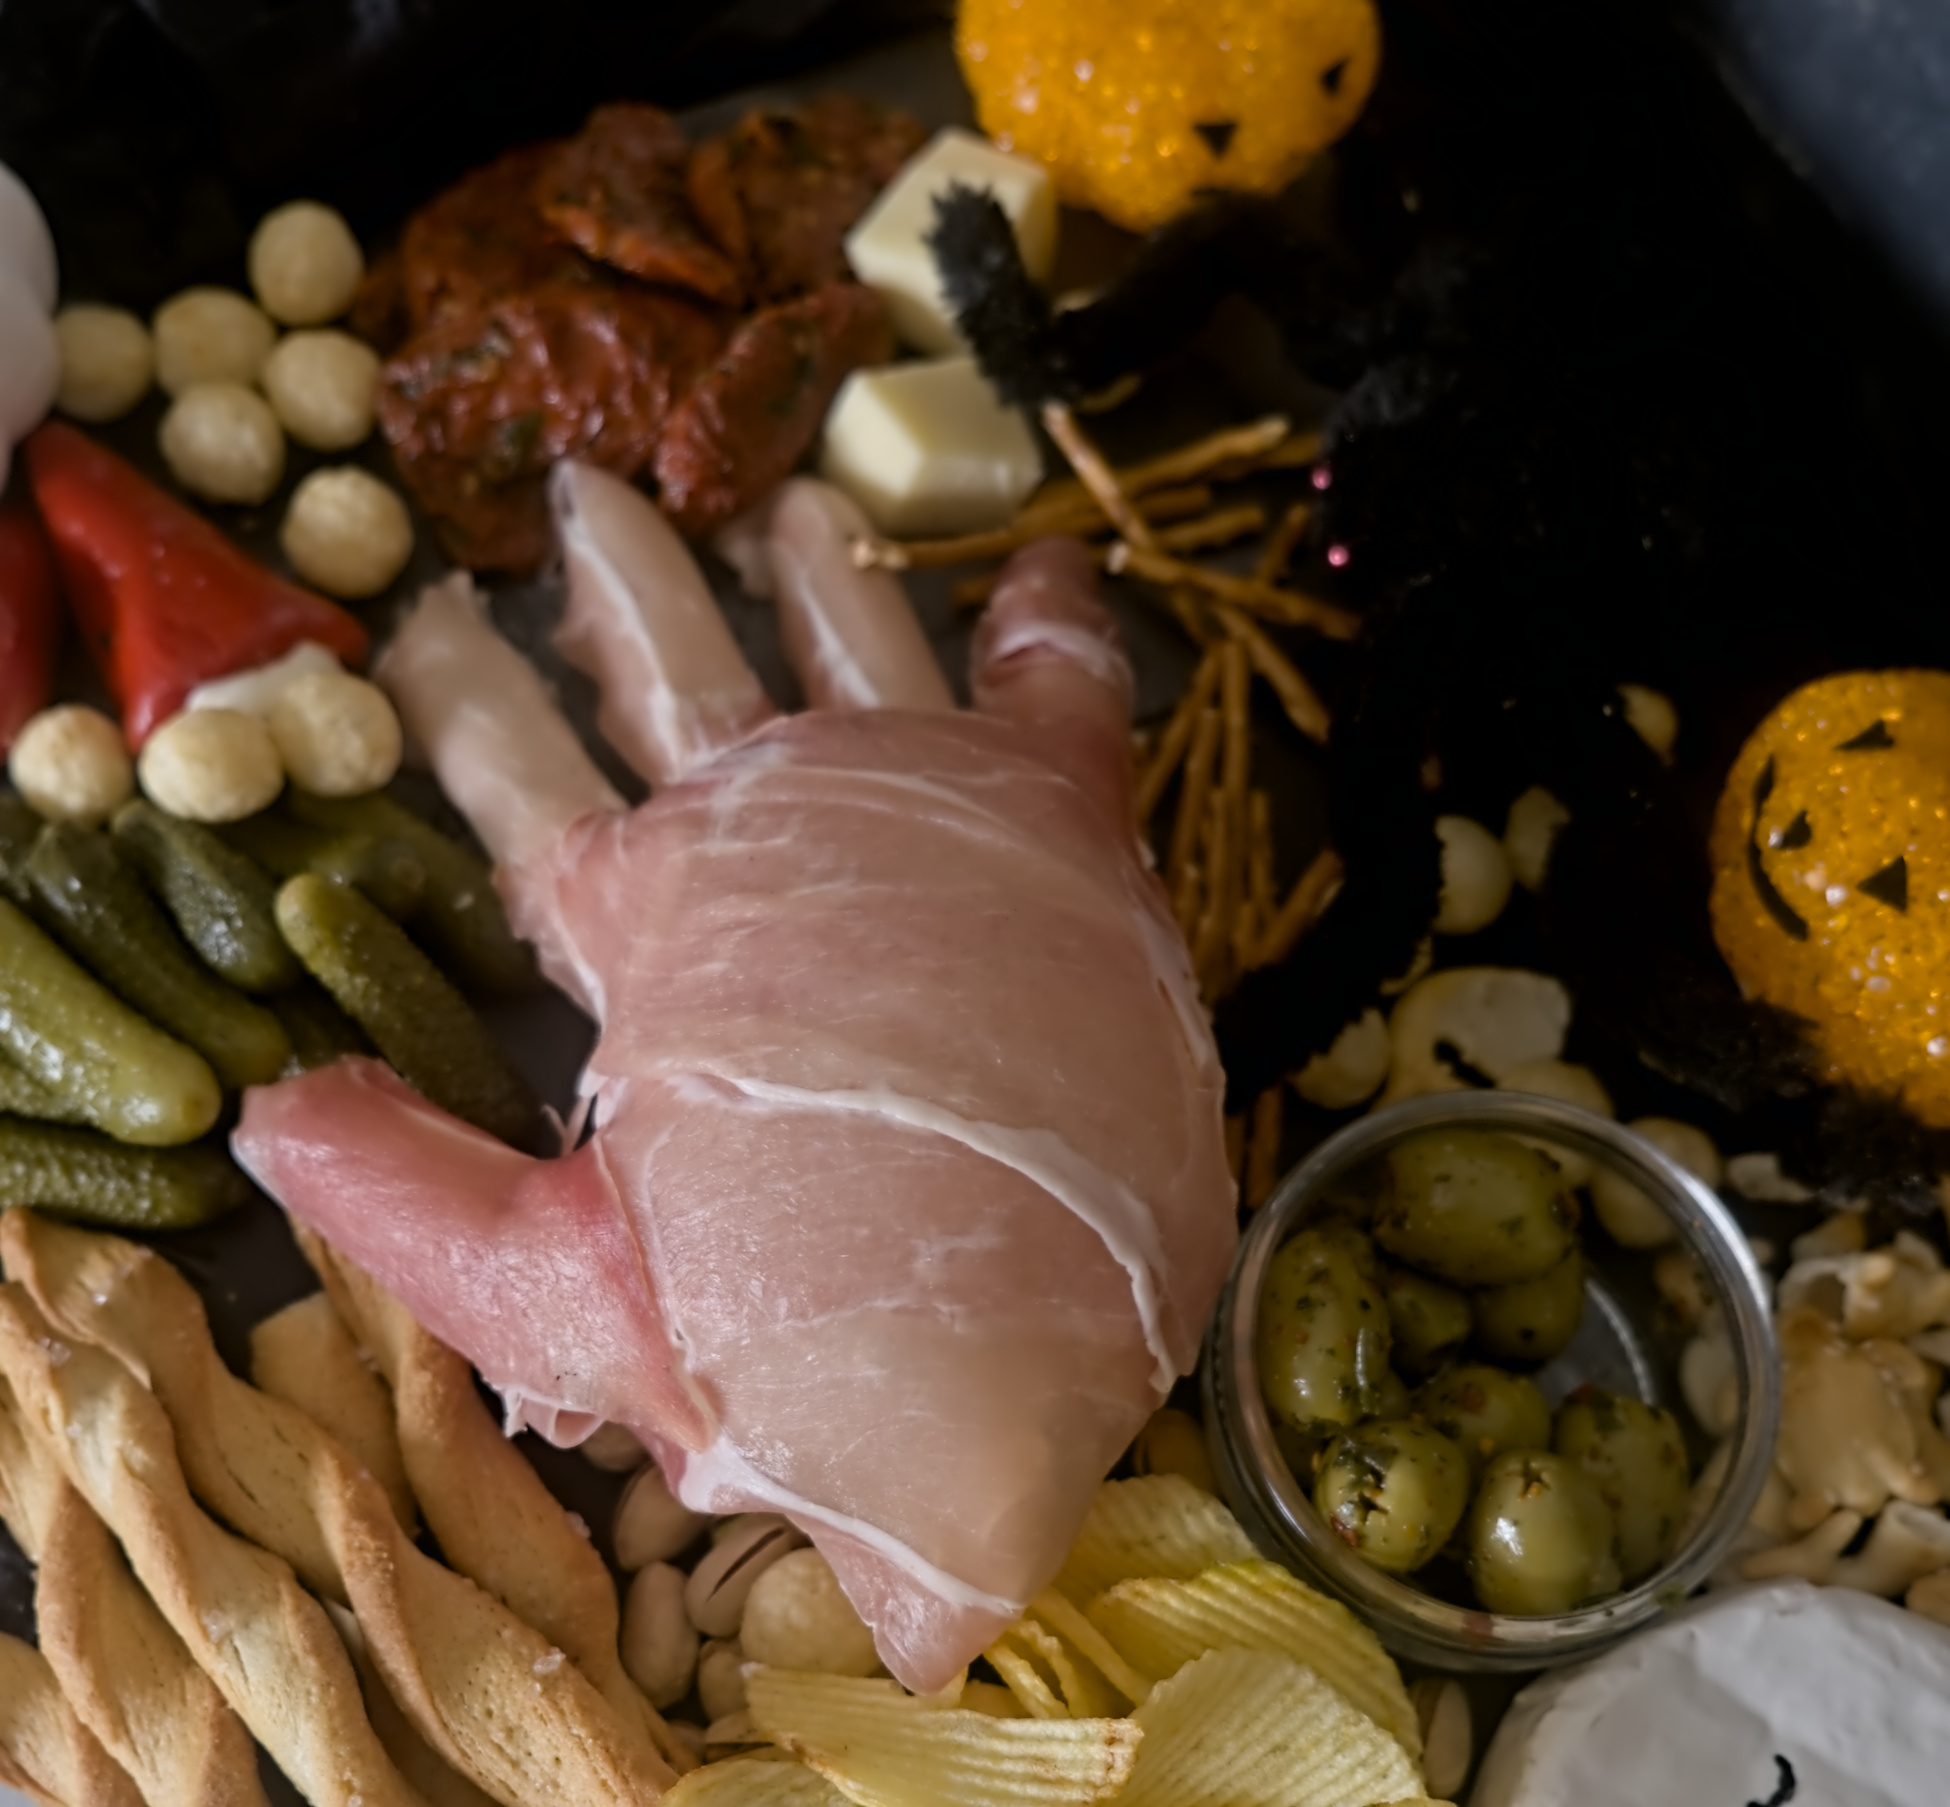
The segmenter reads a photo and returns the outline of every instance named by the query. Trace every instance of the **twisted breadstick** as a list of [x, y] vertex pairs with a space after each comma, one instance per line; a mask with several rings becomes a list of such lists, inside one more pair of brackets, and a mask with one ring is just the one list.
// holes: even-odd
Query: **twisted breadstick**
[[267, 1807], [250, 1736], [134, 1577], [99, 1516], [62, 1475], [46, 1445], [32, 1435], [9, 1383], [0, 1377], [0, 1510], [22, 1551], [37, 1564], [35, 1603], [40, 1649], [78, 1718], [134, 1782], [149, 1807]]
[[698, 1765], [695, 1753], [678, 1739], [621, 1666], [618, 1644], [620, 1624], [616, 1590], [600, 1555], [497, 1425], [480, 1397], [467, 1361], [421, 1326], [402, 1302], [305, 1226], [293, 1222], [293, 1232], [343, 1320], [392, 1388], [399, 1445], [414, 1496], [447, 1560], [567, 1653], [622, 1717], [640, 1726], [679, 1774]]
[[411, 1533], [417, 1519], [395, 1432], [392, 1407], [385, 1384], [366, 1366], [341, 1316], [325, 1293], [314, 1293], [259, 1323], [251, 1333], [251, 1380], [261, 1390], [300, 1409], [334, 1437], [379, 1481], [403, 1526]]
[[80, 1231], [17, 1209], [0, 1221], [0, 1256], [64, 1333], [116, 1353], [148, 1382], [173, 1427], [183, 1470], [197, 1494], [232, 1526], [291, 1563], [316, 1591], [351, 1608], [393, 1698], [436, 1753], [506, 1807], [529, 1807], [548, 1799], [594, 1804], [653, 1800], [676, 1778], [641, 1729], [620, 1717], [561, 1652], [470, 1581], [424, 1556], [406, 1537], [377, 1482], [309, 1417], [233, 1377], [217, 1355], [199, 1299], [167, 1260], [117, 1238]]
[[141, 1807], [141, 1798], [131, 1780], [76, 1717], [47, 1661], [29, 1644], [0, 1633], [0, 1783], [18, 1790], [45, 1807]]
[[178, 1463], [168, 1420], [154, 1397], [108, 1352], [64, 1340], [18, 1284], [0, 1285], [0, 1370], [10, 1383], [27, 1429], [119, 1538], [138, 1577], [183, 1644], [302, 1793], [318, 1807], [425, 1807], [385, 1755], [365, 1717], [349, 1661], [320, 1606], [301, 1588], [288, 1565], [222, 1530], [194, 1506]]

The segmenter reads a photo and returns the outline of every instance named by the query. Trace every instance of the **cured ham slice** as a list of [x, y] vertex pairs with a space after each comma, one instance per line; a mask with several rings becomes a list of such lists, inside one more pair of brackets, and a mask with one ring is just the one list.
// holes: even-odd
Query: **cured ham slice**
[[604, 682], [604, 732], [658, 787], [632, 812], [601, 782], [458, 578], [424, 597], [379, 667], [411, 728], [494, 854], [511, 911], [552, 974], [603, 1026], [583, 1079], [590, 1133], [572, 1154], [535, 1161], [443, 1116], [375, 1063], [353, 1061], [249, 1094], [236, 1151], [274, 1196], [390, 1287], [504, 1393], [512, 1420], [571, 1444], [604, 1420], [624, 1423], [652, 1448], [684, 1503], [702, 1511], [783, 1510], [826, 1552], [896, 1677], [929, 1692], [975, 1656], [1057, 1570], [1100, 1478], [1194, 1356], [1235, 1242], [1216, 1057], [1183, 947], [1131, 827], [1128, 766], [1129, 674], [1081, 546], [1039, 542], [1006, 571], [975, 643], [973, 711], [956, 711], [880, 581], [858, 591], [829, 543], [843, 512], [804, 492], [774, 512], [772, 563], [814, 709], [779, 717], [761, 699], [680, 543], [635, 491], [573, 465], [554, 480], [573, 592], [562, 644]]

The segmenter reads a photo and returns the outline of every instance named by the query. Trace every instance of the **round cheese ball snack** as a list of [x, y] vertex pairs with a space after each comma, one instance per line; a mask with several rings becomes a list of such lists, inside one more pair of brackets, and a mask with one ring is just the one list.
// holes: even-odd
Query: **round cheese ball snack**
[[234, 290], [208, 286], [186, 289], [162, 305], [152, 318], [157, 382], [172, 396], [200, 382], [255, 383], [276, 338], [276, 328], [260, 308]]
[[336, 330], [296, 331], [285, 336], [272, 351], [263, 368], [263, 385], [277, 418], [294, 440], [312, 449], [331, 452], [349, 450], [372, 433], [380, 361], [376, 353], [361, 341]]
[[360, 468], [348, 466], [314, 471], [295, 488], [281, 531], [280, 543], [296, 574], [322, 592], [343, 599], [362, 599], [383, 591], [403, 570], [413, 551], [413, 528], [404, 503], [395, 491]]
[[94, 827], [132, 794], [133, 770], [118, 726], [101, 712], [82, 705], [64, 703], [43, 711], [25, 723], [12, 748], [7, 773], [24, 800], [40, 815], [50, 820]]
[[267, 721], [286, 774], [303, 789], [321, 797], [359, 796], [380, 788], [397, 772], [402, 752], [402, 731], [391, 702], [375, 685], [350, 673], [336, 670], [310, 672], [294, 680], [279, 693]]
[[81, 302], [63, 309], [53, 321], [61, 362], [56, 407], [72, 418], [93, 424], [118, 419], [130, 412], [146, 395], [155, 375], [155, 348], [149, 332], [139, 318], [126, 309]]
[[268, 806], [284, 787], [284, 770], [268, 727], [254, 716], [227, 709], [202, 709], [182, 713], [156, 729], [142, 749], [137, 768], [143, 790], [162, 810], [195, 822], [220, 823], [240, 820]]
[[173, 476], [186, 489], [208, 501], [253, 506], [267, 500], [284, 476], [285, 438], [274, 413], [261, 396], [238, 382], [198, 382], [180, 392], [158, 429], [160, 447]]
[[337, 318], [349, 308], [365, 272], [363, 253], [345, 220], [336, 210], [317, 202], [300, 200], [278, 207], [260, 222], [250, 242], [247, 264], [252, 287], [269, 316], [288, 326], [313, 326]]

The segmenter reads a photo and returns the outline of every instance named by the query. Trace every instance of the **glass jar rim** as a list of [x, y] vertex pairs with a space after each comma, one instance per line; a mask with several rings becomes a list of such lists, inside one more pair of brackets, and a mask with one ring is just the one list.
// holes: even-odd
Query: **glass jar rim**
[[[1525, 1671], [1592, 1655], [1676, 1606], [1722, 1562], [1750, 1516], [1772, 1464], [1780, 1411], [1780, 1374], [1767, 1285], [1736, 1222], [1716, 1193], [1647, 1141], [1610, 1120], [1556, 1098], [1501, 1090], [1435, 1094], [1393, 1105], [1351, 1123], [1323, 1142], [1289, 1173], [1248, 1226], [1208, 1333], [1204, 1380], [1208, 1440], [1227, 1496], [1258, 1542], [1359, 1612], [1395, 1653], [1440, 1668]], [[1738, 1402], [1729, 1460], [1719, 1491], [1685, 1543], [1658, 1571], [1630, 1589], [1565, 1614], [1534, 1617], [1495, 1614], [1441, 1600], [1375, 1568], [1335, 1537], [1280, 1454], [1256, 1373], [1255, 1340], [1259, 1299], [1268, 1264], [1312, 1202], [1348, 1170], [1425, 1130], [1463, 1126], [1542, 1137], [1614, 1169], [1645, 1192], [1673, 1222], [1682, 1242], [1700, 1261], [1729, 1329]]]

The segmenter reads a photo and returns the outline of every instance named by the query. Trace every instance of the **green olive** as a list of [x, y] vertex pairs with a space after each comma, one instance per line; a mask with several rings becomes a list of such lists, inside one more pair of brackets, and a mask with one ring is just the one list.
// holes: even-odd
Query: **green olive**
[[1412, 1398], [1409, 1388], [1391, 1366], [1383, 1369], [1375, 1387], [1375, 1401], [1371, 1416], [1386, 1419], [1405, 1419], [1411, 1415]]
[[1509, 1449], [1540, 1449], [1549, 1446], [1551, 1414], [1543, 1396], [1530, 1380], [1484, 1364], [1462, 1364], [1449, 1368], [1424, 1385], [1415, 1396], [1415, 1414], [1455, 1441], [1467, 1457], [1473, 1477], [1479, 1477], [1492, 1458]]
[[1331, 1432], [1375, 1412], [1389, 1357], [1389, 1324], [1372, 1245], [1365, 1235], [1341, 1225], [1303, 1229], [1272, 1257], [1261, 1295], [1255, 1346], [1262, 1388], [1270, 1412], [1301, 1432]]
[[1399, 1260], [1458, 1286], [1499, 1286], [1535, 1277], [1559, 1263], [1575, 1242], [1576, 1204], [1557, 1167], [1544, 1154], [1507, 1135], [1460, 1128], [1428, 1131], [1401, 1144], [1387, 1155], [1374, 1229], [1375, 1241]]
[[1460, 1291], [1405, 1268], [1384, 1265], [1381, 1282], [1391, 1322], [1394, 1361], [1398, 1367], [1417, 1374], [1431, 1373], [1460, 1346], [1472, 1327], [1469, 1301]]
[[1584, 1301], [1584, 1266], [1580, 1250], [1574, 1245], [1561, 1261], [1541, 1275], [1504, 1286], [1480, 1289], [1470, 1295], [1476, 1348], [1491, 1359], [1538, 1366], [1556, 1356], [1571, 1342], [1580, 1322]]
[[1589, 1476], [1614, 1517], [1619, 1561], [1625, 1582], [1631, 1585], [1654, 1571], [1669, 1554], [1689, 1501], [1690, 1479], [1681, 1430], [1671, 1412], [1588, 1384], [1578, 1389], [1559, 1410], [1553, 1448]]
[[1315, 1482], [1314, 1505], [1336, 1534], [1375, 1567], [1406, 1574], [1424, 1565], [1446, 1545], [1469, 1502], [1468, 1468], [1461, 1452], [1450, 1439], [1424, 1425], [1402, 1420], [1373, 1420], [1339, 1436], [1327, 1450]]
[[1492, 1612], [1533, 1616], [1561, 1613], [1614, 1592], [1621, 1583], [1610, 1511], [1590, 1478], [1568, 1458], [1541, 1450], [1515, 1449], [1497, 1456], [1485, 1471], [1470, 1513], [1466, 1536], [1468, 1573], [1480, 1602]]

